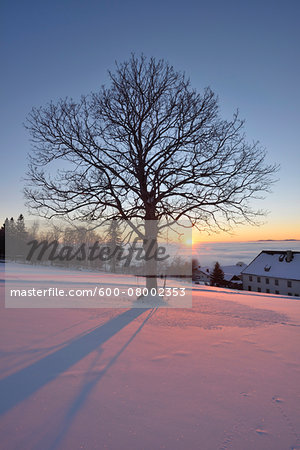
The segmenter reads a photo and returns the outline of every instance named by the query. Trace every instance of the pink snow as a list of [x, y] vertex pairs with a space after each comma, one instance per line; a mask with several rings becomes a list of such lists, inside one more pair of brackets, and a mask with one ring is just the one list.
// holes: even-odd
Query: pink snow
[[1, 448], [7, 450], [94, 449], [133, 450], [168, 449], [172, 450], [259, 449], [300, 449], [300, 417], [299, 394], [300, 365], [299, 352], [300, 302], [294, 298], [234, 291], [202, 286], [193, 289], [193, 308], [187, 309], [4, 309], [4, 282], [0, 287], [2, 303], [0, 321], [1, 374], [0, 435]]

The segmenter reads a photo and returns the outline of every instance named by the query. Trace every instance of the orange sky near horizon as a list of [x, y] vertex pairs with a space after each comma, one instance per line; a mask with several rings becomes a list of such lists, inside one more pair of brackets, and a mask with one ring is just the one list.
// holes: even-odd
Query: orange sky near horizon
[[280, 240], [291, 239], [300, 240], [300, 227], [296, 224], [286, 223], [268, 224], [270, 223], [259, 226], [253, 226], [247, 225], [238, 227], [234, 229], [229, 233], [224, 232], [207, 234], [207, 232], [203, 232], [193, 229], [193, 244], [196, 244], [200, 242], [234, 242], [245, 241], [268, 240], [270, 239], [275, 240]]

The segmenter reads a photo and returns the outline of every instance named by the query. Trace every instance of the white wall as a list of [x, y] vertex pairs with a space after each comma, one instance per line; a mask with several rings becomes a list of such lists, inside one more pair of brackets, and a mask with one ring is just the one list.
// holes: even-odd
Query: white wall
[[[251, 291], [260, 292], [259, 289], [260, 288], [262, 292], [267, 292], [267, 289], [269, 289], [270, 293], [276, 294], [278, 290], [279, 295], [288, 295], [290, 294], [294, 296], [296, 295], [300, 296], [300, 281], [296, 280], [292, 280], [284, 279], [277, 278], [278, 282], [278, 285], [275, 284], [275, 278], [273, 277], [260, 276], [260, 282], [257, 281], [258, 277], [254, 275], [243, 274], [243, 290], [250, 290], [249, 287], [250, 285]], [[288, 288], [288, 281], [291, 281], [292, 286]], [[268, 285], [266, 281], [268, 277], [269, 281]], [[249, 280], [252, 275], [252, 281]]]

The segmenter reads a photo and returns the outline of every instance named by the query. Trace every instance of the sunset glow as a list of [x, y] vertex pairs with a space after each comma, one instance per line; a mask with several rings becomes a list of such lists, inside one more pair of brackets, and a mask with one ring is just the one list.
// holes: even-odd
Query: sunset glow
[[260, 227], [246, 226], [237, 228], [227, 233], [223, 232], [210, 234], [193, 230], [193, 244], [197, 244], [203, 242], [232, 242], [264, 240], [300, 240], [300, 227], [291, 223], [286, 223], [286, 224], [278, 222], [274, 224], [266, 224]]
[[140, 450], [267, 450], [300, 449], [299, 354], [300, 330], [300, 220], [299, 81], [300, 1], [139, 1], [2, 1], [1, 6], [2, 69], [0, 255], [0, 441], [2, 450], [75, 450], [79, 449]]

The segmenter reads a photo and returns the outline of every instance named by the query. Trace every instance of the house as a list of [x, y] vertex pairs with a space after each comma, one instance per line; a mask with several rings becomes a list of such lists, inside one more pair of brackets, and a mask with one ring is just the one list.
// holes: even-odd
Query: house
[[290, 250], [286, 251], [272, 251], [264, 250], [242, 271], [243, 287], [244, 290], [269, 293], [294, 296], [300, 296], [300, 252], [294, 252]]
[[[228, 287], [242, 287], [242, 282], [241, 271], [246, 268], [246, 264], [242, 262], [238, 262], [237, 264], [228, 266], [221, 266], [222, 271], [223, 269], [224, 275], [225, 285]], [[213, 271], [213, 267], [211, 268], [207, 266], [204, 267], [198, 266], [195, 271], [194, 276], [194, 280], [198, 282], [202, 282], [206, 284], [210, 284], [210, 278]]]
[[241, 273], [247, 266], [244, 262], [239, 262], [234, 265], [225, 266], [221, 266], [222, 269], [224, 273], [224, 279], [226, 282], [228, 287], [242, 288], [242, 278]]
[[210, 282], [211, 269], [208, 267], [204, 267], [198, 266], [193, 274], [193, 277], [194, 281], [203, 283], [205, 284], [209, 284]]

